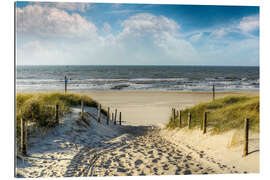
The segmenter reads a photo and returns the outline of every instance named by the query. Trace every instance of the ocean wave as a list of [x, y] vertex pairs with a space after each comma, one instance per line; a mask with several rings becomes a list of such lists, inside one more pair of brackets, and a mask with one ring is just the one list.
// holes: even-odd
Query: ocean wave
[[[95, 79], [69, 80], [68, 85], [68, 89], [80, 90], [78, 89], [85, 90], [142, 90], [163, 90], [196, 91], [210, 91], [213, 84], [215, 85], [217, 90], [245, 90], [249, 89], [258, 90], [259, 88], [259, 79], [253, 80], [247, 79], [243, 79], [235, 81], [226, 80], [219, 77], [220, 78], [207, 78], [200, 80], [193, 80], [189, 78], [160, 78], [156, 79], [148, 78], [126, 79]], [[64, 80], [50, 79], [18, 79], [16, 82], [16, 87], [19, 89], [23, 89], [54, 90], [58, 90], [63, 89]]]

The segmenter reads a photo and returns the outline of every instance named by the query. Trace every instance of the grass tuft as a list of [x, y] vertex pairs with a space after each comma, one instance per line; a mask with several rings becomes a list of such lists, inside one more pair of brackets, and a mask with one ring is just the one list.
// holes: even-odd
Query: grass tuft
[[[21, 142], [20, 141], [20, 122], [22, 118], [29, 122], [33, 122], [34, 126], [49, 128], [55, 126], [55, 114], [56, 104], [60, 105], [59, 106], [59, 113], [60, 117], [66, 113], [70, 111], [70, 107], [80, 105], [82, 99], [84, 102], [84, 106], [97, 107], [98, 103], [90, 97], [86, 95], [75, 93], [50, 92], [52, 93], [16, 93], [16, 121], [17, 143]], [[107, 111], [103, 109], [100, 112], [107, 116]]]
[[[240, 96], [228, 96], [223, 98], [218, 99], [212, 102], [202, 103], [190, 108], [185, 109], [182, 113], [182, 117], [183, 125], [187, 127], [187, 118], [189, 111], [192, 115], [191, 128], [201, 127], [204, 116], [204, 112], [208, 111], [208, 127], [212, 127], [212, 134], [216, 134], [220, 133], [225, 132], [232, 129], [238, 129], [243, 128], [244, 124], [244, 119], [249, 117], [250, 121], [250, 128], [252, 131], [259, 132], [259, 96], [254, 97]], [[175, 128], [179, 126], [178, 117], [174, 120], [172, 115], [169, 123], [167, 124], [167, 128], [171, 129]]]

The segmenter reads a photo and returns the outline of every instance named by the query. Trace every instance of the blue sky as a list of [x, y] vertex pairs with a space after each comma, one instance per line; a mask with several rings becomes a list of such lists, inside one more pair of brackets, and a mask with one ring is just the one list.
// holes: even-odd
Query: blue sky
[[120, 4], [98, 3], [61, 3], [17, 2], [16, 6], [17, 64], [42, 65], [67, 65], [85, 64], [94, 65], [226, 65], [259, 66], [259, 7], [249, 6], [217, 6], [195, 5], [169, 5], [147, 4]]

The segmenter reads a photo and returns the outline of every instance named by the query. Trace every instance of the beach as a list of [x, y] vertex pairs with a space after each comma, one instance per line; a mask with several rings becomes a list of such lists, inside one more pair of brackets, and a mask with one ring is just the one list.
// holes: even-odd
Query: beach
[[230, 174], [243, 174], [260, 173], [260, 90], [261, 82], [259, 56], [260, 22], [260, 6], [213, 5], [167, 4], [139, 4], [83, 3], [17, 2], [14, 5], [16, 33], [14, 69], [15, 100], [14, 145], [15, 166], [14, 173], [16, 178], [37, 178], [111, 176], [150, 176], [173, 175]]
[[[122, 112], [122, 117], [124, 121], [125, 119], [127, 125], [153, 125], [158, 126], [162, 128], [168, 123], [171, 113], [171, 108], [182, 109], [204, 102], [212, 101], [212, 92], [191, 92], [169, 91], [81, 91], [88, 95], [96, 100], [104, 106], [112, 109], [116, 109]], [[240, 95], [255, 96], [259, 94], [259, 91], [234, 91], [230, 92], [216, 92], [216, 98], [225, 97], [223, 96], [232, 95], [238, 96]]]
[[[202, 136], [199, 130], [190, 131], [186, 130], [166, 130], [164, 129], [170, 118], [172, 107], [181, 110], [196, 105], [200, 103], [212, 101], [212, 92], [190, 92], [168, 91], [89, 91], [85, 93], [97, 100], [103, 105], [117, 110], [122, 112], [122, 117], [126, 125], [151, 125], [156, 126], [162, 129], [161, 133], [164, 138], [169, 141], [176, 144], [189, 147], [186, 150], [196, 154], [200, 158], [200, 151], [203, 151], [211, 157], [218, 157], [220, 162], [224, 162], [233, 166], [237, 166], [238, 170], [247, 171], [254, 173], [259, 173], [259, 133], [250, 133], [251, 139], [253, 139], [250, 143], [250, 151], [255, 151], [255, 153], [251, 154], [246, 158], [242, 159], [242, 143], [235, 147], [231, 147], [230, 145], [232, 138], [236, 133], [239, 138], [243, 139], [243, 133], [236, 130], [229, 131], [220, 135], [210, 136], [212, 135]], [[259, 96], [259, 91], [234, 91], [232, 92], [217, 92], [215, 98], [221, 98], [227, 96]]]
[[[122, 114], [122, 126], [116, 125], [111, 121], [106, 126], [106, 116], [102, 116], [100, 124], [90, 116], [86, 118], [90, 125], [89, 126], [80, 120], [80, 107], [74, 107], [71, 114], [68, 114], [61, 118], [61, 124], [57, 128], [41, 133], [34, 133], [29, 138], [29, 149], [28, 156], [24, 159], [18, 159], [16, 173], [18, 177], [66, 177], [89, 176], [123, 176], [146, 175], [170, 175], [195, 174], [259, 173], [259, 133], [253, 133], [249, 134], [252, 140], [250, 151], [253, 152], [246, 157], [242, 157], [243, 143], [234, 146], [230, 146], [233, 136], [240, 133], [234, 130], [217, 135], [211, 135], [207, 132], [204, 136], [199, 129], [190, 130], [186, 128], [170, 130], [166, 129], [165, 127], [169, 120], [171, 113], [171, 108], [183, 109], [204, 102], [212, 101], [212, 92], [188, 92], [166, 91], [81, 91], [80, 93], [87, 94], [102, 105], [103, 109], [109, 107], [112, 113], [115, 109]], [[241, 95], [252, 96], [256, 96], [260, 93], [256, 91], [247, 91], [243, 92], [216, 92], [216, 98], [232, 95], [241, 96]], [[97, 109], [85, 107], [85, 111], [90, 112], [97, 115]], [[241, 131], [239, 137], [243, 138]]]

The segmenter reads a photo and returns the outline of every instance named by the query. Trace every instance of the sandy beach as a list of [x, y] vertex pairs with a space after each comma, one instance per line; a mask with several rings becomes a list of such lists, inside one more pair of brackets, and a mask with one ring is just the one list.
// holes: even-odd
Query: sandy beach
[[[74, 107], [71, 113], [64, 116], [61, 120], [61, 124], [54, 129], [40, 133], [33, 133], [29, 138], [29, 149], [28, 158], [18, 159], [16, 172], [18, 177], [56, 177], [91, 176], [113, 176], [158, 175], [205, 174], [244, 173], [259, 173], [259, 134], [250, 134], [253, 140], [251, 144], [253, 153], [242, 159], [242, 144], [232, 147], [228, 146], [235, 132], [230, 132], [216, 136], [212, 136], [208, 134], [202, 135], [200, 131], [181, 130], [177, 129], [170, 131], [163, 128], [169, 120], [171, 107], [182, 109], [202, 102], [211, 100], [212, 96], [211, 93], [203, 92], [199, 92], [193, 93], [189, 92], [157, 91], [89, 91], [85, 93], [99, 102], [105, 107], [115, 108], [122, 113], [123, 126], [115, 125], [110, 121], [109, 125], [106, 125], [106, 117], [102, 116], [101, 124], [91, 117], [87, 116], [87, 121], [91, 124], [89, 126], [80, 120], [80, 107]], [[217, 98], [228, 95], [246, 95], [251, 96], [258, 95], [258, 92], [224, 92], [215, 94]], [[85, 111], [90, 113], [97, 114], [97, 109], [93, 108], [86, 108]]]
[[[182, 109], [204, 102], [211, 101], [212, 99], [212, 92], [190, 92], [168, 91], [88, 91], [82, 93], [85, 93], [99, 102], [105, 107], [109, 107], [113, 109], [117, 108], [117, 110], [122, 112], [122, 116], [128, 125], [153, 125], [158, 126], [162, 128], [168, 123], [170, 116], [171, 108]], [[255, 96], [259, 94], [257, 91], [241, 91], [236, 92], [216, 92], [216, 98], [223, 97], [229, 95], [240, 95]]]

